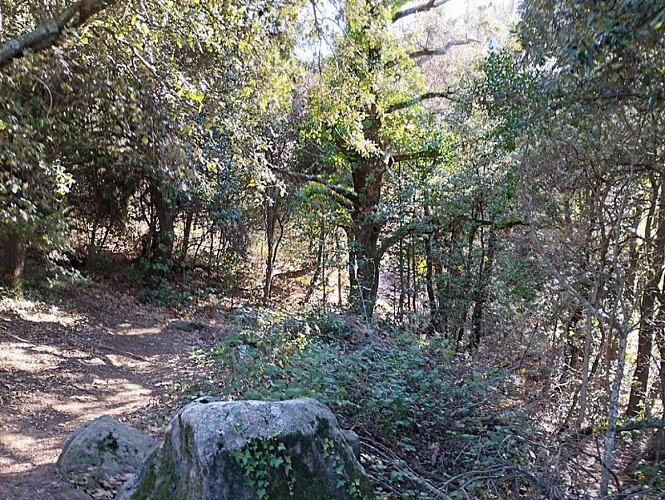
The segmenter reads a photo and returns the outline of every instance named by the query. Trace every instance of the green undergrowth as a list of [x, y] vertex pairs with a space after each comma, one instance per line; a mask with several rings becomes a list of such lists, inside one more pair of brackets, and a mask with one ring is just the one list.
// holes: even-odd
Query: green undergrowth
[[363, 464], [374, 480], [378, 493], [385, 498], [431, 498], [435, 488], [453, 497], [480, 496], [497, 497], [527, 494], [552, 485], [551, 464], [546, 453], [530, 440], [525, 420], [505, 410], [502, 373], [479, 365], [451, 350], [445, 338], [424, 336], [388, 326], [368, 328], [338, 315], [298, 317], [267, 310], [241, 309], [233, 317], [235, 330], [199, 361], [216, 365], [215, 391], [224, 398], [276, 400], [311, 396], [328, 405], [338, 418], [342, 427], [354, 429], [363, 439]]

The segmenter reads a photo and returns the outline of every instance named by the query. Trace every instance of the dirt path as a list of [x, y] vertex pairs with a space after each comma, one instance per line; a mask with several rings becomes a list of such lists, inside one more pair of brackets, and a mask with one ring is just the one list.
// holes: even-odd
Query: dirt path
[[66, 307], [0, 302], [0, 500], [55, 498], [68, 486], [57, 479], [54, 466], [64, 440], [79, 424], [104, 414], [110, 414], [148, 433], [157, 434], [172, 411], [161, 404], [173, 383], [195, 375], [187, 354], [188, 347], [201, 342], [195, 334], [165, 328], [173, 318], [167, 311], [139, 304], [128, 294], [113, 291], [101, 284], [75, 291], [66, 298]]

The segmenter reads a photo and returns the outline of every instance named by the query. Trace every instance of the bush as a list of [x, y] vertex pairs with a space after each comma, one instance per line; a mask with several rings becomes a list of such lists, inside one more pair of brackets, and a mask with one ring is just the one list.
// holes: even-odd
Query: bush
[[[540, 452], [525, 451], [528, 441], [516, 437], [517, 431], [505, 423], [498, 412], [497, 373], [475, 366], [467, 359], [460, 360], [442, 337], [427, 337], [393, 329], [360, 346], [336, 342], [333, 335], [347, 330], [338, 317], [303, 319], [265, 310], [243, 309], [234, 314], [236, 328], [232, 334], [218, 343], [211, 355], [221, 371], [218, 389], [223, 397], [249, 399], [284, 399], [300, 397], [314, 397], [328, 405], [338, 417], [342, 426], [356, 430], [373, 451], [365, 464], [383, 491], [390, 491], [406, 498], [423, 498], [414, 470], [428, 470], [427, 474], [438, 474], [448, 490], [462, 489], [466, 494], [482, 496], [490, 490], [486, 482], [469, 480], [468, 472], [494, 470], [497, 487], [507, 491], [501, 477], [508, 464], [519, 473], [538, 457]], [[513, 474], [516, 479], [510, 485], [511, 492], [522, 479], [521, 474]]]

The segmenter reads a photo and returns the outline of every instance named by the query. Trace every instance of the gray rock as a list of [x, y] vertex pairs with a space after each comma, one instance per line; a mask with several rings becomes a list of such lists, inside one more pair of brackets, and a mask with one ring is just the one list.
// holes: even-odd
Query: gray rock
[[80, 473], [88, 471], [93, 468], [109, 476], [137, 471], [147, 457], [158, 445], [157, 441], [124, 424], [117, 421], [109, 415], [104, 415], [77, 428], [65, 442], [61, 453], [56, 464], [59, 471], [65, 474]]
[[176, 498], [180, 500], [253, 500], [264, 498], [276, 500], [291, 498], [298, 500], [373, 499], [374, 494], [369, 481], [338, 427], [335, 417], [324, 405], [313, 399], [298, 399], [290, 401], [274, 402], [252, 401], [193, 403], [182, 409], [170, 423], [163, 443], [148, 459], [135, 482], [118, 495], [119, 500], [156, 500]]
[[348, 445], [350, 446], [356, 458], [360, 459], [361, 451], [361, 447], [360, 438], [357, 433], [351, 430], [341, 430], [341, 432]]

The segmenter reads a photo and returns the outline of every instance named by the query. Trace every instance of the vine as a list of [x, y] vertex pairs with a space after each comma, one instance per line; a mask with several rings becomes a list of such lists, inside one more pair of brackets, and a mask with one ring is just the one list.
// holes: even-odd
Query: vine
[[339, 489], [347, 485], [347, 494], [353, 499], [361, 499], [360, 481], [359, 478], [348, 484], [344, 477], [345, 465], [336, 450], [334, 442], [331, 438], [328, 438], [323, 441], [323, 455], [325, 459], [331, 460], [338, 479], [336, 485], [336, 489]]
[[252, 438], [243, 449], [231, 452], [231, 457], [242, 468], [245, 479], [248, 486], [256, 489], [259, 500], [269, 500], [268, 489], [270, 485], [270, 475], [271, 469], [282, 469], [285, 475], [290, 498], [294, 496], [295, 477], [293, 473], [292, 461], [285, 445], [274, 436], [266, 438]]

